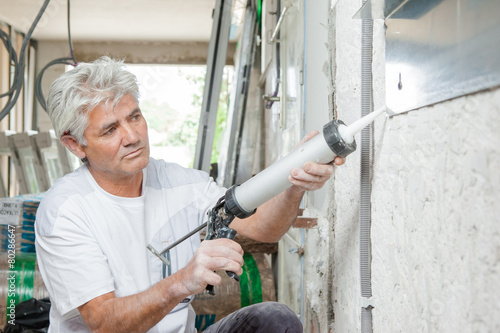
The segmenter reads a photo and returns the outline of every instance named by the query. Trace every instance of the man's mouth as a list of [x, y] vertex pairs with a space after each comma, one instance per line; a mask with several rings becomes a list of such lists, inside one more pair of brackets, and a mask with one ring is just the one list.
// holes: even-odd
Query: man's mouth
[[124, 158], [132, 158], [137, 156], [137, 155], [141, 154], [141, 153], [143, 149], [144, 148], [139, 148], [125, 155]]

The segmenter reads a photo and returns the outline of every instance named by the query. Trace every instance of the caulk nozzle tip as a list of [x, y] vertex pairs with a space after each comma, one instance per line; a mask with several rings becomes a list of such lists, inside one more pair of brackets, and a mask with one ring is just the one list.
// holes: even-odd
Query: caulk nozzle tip
[[382, 107], [372, 112], [356, 121], [347, 127], [344, 132], [346, 136], [346, 137], [343, 136], [346, 140], [362, 130], [365, 127], [372, 122], [380, 115], [386, 111], [386, 107]]

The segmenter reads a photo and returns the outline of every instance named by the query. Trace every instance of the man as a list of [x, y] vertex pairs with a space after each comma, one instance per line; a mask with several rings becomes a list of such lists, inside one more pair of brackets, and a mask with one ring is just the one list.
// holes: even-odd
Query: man
[[[122, 69], [122, 62], [103, 57], [93, 63], [80, 65], [58, 78], [51, 86], [48, 98], [48, 112], [60, 142], [84, 162], [83, 166], [58, 181], [45, 195], [37, 212], [36, 231], [36, 245], [40, 270], [51, 298], [50, 332], [194, 332], [194, 312], [189, 304], [195, 294], [203, 292], [208, 284], [219, 285], [222, 279], [214, 272], [224, 270], [242, 274], [243, 252], [239, 244], [229, 239], [219, 239], [200, 242], [199, 237], [192, 237], [169, 252], [170, 264], [167, 269], [160, 260], [147, 251], [148, 243], [158, 250], [165, 247], [206, 221], [206, 213], [225, 192], [205, 173], [150, 158], [146, 122], [138, 105], [138, 87], [134, 75]], [[321, 188], [333, 173], [333, 165], [306, 163], [303, 169], [292, 169], [289, 179], [293, 186], [261, 206], [253, 216], [243, 220], [235, 219], [230, 226], [240, 234], [264, 242], [276, 242], [289, 228], [295, 219], [304, 191]], [[302, 332], [302, 327], [293, 311], [278, 303], [262, 303], [238, 311], [210, 327], [206, 332]], [[339, 158], [337, 164], [345, 162]]]

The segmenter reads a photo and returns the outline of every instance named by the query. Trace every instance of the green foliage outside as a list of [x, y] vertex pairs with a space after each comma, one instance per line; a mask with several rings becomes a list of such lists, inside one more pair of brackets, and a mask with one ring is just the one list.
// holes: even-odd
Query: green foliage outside
[[[217, 112], [215, 133], [214, 138], [214, 143], [211, 158], [211, 163], [218, 163], [219, 150], [224, 130], [226, 126], [229, 97], [229, 84], [228, 79], [232, 72], [226, 67], [224, 71], [218, 108]], [[205, 76], [201, 77], [196, 77], [188, 74], [187, 79], [196, 84], [198, 89], [193, 95], [193, 99], [192, 104], [198, 108], [201, 111], [203, 99], [203, 93], [205, 81]]]
[[167, 103], [163, 103], [159, 104], [154, 100], [147, 100], [142, 103], [142, 108], [148, 116], [149, 127], [159, 132], [167, 134], [166, 139], [162, 142], [155, 144], [161, 146], [188, 146], [190, 147], [196, 144], [197, 132], [198, 115], [190, 113], [184, 114], [174, 109]]
[[[190, 166], [194, 164], [194, 155], [197, 141], [199, 120], [203, 99], [203, 92], [205, 81], [205, 71], [200, 71], [199, 74], [190, 74], [183, 72], [182, 67], [179, 67], [179, 76], [185, 78], [191, 85], [193, 89], [192, 102], [195, 111], [177, 110], [170, 106], [167, 102], [159, 103], [154, 99], [150, 99], [144, 100], [141, 104], [141, 108], [147, 117], [149, 128], [165, 135], [165, 139], [153, 145], [158, 146], [185, 147], [191, 151], [193, 155], [193, 161]], [[225, 69], [217, 114], [214, 142], [211, 159], [211, 163], [216, 163], [219, 155], [219, 145], [222, 140], [223, 132], [226, 124], [229, 94], [228, 81], [230, 70]]]

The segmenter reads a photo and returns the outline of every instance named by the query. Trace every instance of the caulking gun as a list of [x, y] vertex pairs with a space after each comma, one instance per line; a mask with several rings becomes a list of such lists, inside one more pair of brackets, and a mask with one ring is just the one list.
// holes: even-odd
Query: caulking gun
[[[293, 185], [288, 180], [289, 172], [294, 168], [300, 168], [307, 162], [314, 162], [323, 164], [332, 162], [336, 156], [345, 157], [356, 150], [356, 143], [353, 136], [360, 131], [386, 110], [385, 106], [372, 112], [348, 126], [339, 120], [333, 120], [324, 125], [323, 132], [306, 142], [290, 153], [253, 177], [240, 185], [234, 185], [227, 190], [225, 194], [209, 212], [208, 221], [175, 242], [160, 252], [150, 245], [146, 246], [150, 251], [167, 265], [171, 263], [162, 255], [196, 233], [207, 227], [205, 240], [220, 238], [234, 239], [237, 232], [228, 227], [235, 217], [242, 219], [246, 218], [255, 213], [257, 207]], [[239, 278], [234, 272], [227, 272], [228, 276], [238, 280]], [[207, 289], [210, 294], [214, 295], [213, 286], [208, 285]]]

